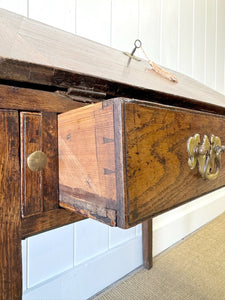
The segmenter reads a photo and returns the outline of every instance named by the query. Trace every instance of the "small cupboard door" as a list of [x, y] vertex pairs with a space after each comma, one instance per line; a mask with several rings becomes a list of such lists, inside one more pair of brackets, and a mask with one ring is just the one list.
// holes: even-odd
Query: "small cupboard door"
[[[20, 130], [21, 138], [20, 136], [21, 150], [21, 199], [22, 217], [27, 217], [41, 213], [58, 207], [58, 160], [57, 153], [58, 155], [57, 142], [57, 117], [56, 113], [42, 113], [20, 112]], [[28, 161], [31, 155], [41, 151], [47, 160], [47, 164], [43, 169], [38, 171], [30, 169], [28, 165]], [[36, 156], [34, 156], [34, 160], [37, 160]]]

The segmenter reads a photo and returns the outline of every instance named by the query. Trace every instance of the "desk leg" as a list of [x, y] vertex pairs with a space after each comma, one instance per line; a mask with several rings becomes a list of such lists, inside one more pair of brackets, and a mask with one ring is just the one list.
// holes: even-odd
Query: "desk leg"
[[12, 222], [8, 221], [8, 224], [0, 224], [0, 240], [1, 238], [0, 245], [0, 300], [22, 300], [22, 265], [21, 244], [21, 240], [18, 233], [18, 227]]
[[142, 237], [143, 255], [143, 264], [146, 269], [151, 269], [152, 265], [152, 218], [142, 223]]
[[19, 155], [19, 130], [18, 113], [15, 111], [0, 110], [0, 300], [22, 300], [22, 265], [21, 242], [21, 229], [20, 206], [20, 178]]

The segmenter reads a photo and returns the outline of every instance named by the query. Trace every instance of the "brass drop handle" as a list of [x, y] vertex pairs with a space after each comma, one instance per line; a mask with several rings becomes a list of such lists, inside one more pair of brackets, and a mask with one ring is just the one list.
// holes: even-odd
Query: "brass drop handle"
[[40, 171], [44, 169], [46, 167], [47, 163], [47, 157], [45, 153], [41, 151], [36, 151], [32, 153], [27, 157], [27, 164], [30, 170], [35, 171]]
[[190, 169], [194, 169], [197, 165], [199, 172], [204, 179], [212, 180], [217, 178], [220, 170], [221, 164], [221, 153], [225, 153], [225, 146], [221, 146], [221, 141], [219, 137], [212, 135], [210, 139], [205, 134], [201, 143], [199, 134], [195, 134], [194, 136], [189, 138], [187, 144], [187, 149], [189, 157], [188, 162]]

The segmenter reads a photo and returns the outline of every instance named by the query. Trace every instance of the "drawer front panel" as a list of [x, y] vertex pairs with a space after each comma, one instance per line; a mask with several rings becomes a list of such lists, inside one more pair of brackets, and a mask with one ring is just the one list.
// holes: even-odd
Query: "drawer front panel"
[[[57, 118], [55, 113], [39, 113], [21, 112], [20, 118], [21, 124], [21, 194], [22, 216], [25, 217], [31, 216], [58, 207], [58, 170], [57, 147]], [[41, 151], [45, 153], [47, 157], [47, 165], [43, 171], [34, 171], [30, 170], [27, 164], [27, 159], [29, 155], [36, 151]]]
[[225, 158], [222, 154], [222, 164], [218, 179], [211, 181], [203, 179], [196, 168], [194, 170], [190, 170], [188, 163], [187, 142], [189, 137], [199, 133], [202, 139], [205, 134], [209, 137], [213, 134], [221, 137], [222, 144], [225, 144], [225, 117], [182, 110], [178, 110], [148, 105], [137, 101], [134, 103], [125, 103], [125, 117], [124, 121], [125, 127], [125, 145], [127, 184], [127, 201], [129, 225], [134, 225], [150, 216], [154, 216], [211, 191], [225, 185]]

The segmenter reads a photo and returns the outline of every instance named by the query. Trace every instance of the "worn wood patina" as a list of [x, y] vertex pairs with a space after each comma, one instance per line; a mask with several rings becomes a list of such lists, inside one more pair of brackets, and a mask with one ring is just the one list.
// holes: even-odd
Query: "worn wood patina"
[[[187, 139], [196, 133], [220, 136], [224, 145], [224, 131], [225, 97], [187, 76], [174, 72], [179, 82], [175, 83], [163, 78], [153, 71], [145, 71], [149, 66], [145, 60], [127, 62], [129, 58], [122, 52], [62, 31], [4, 10], [0, 9], [0, 137], [1, 141], [0, 230], [0, 300], [13, 300], [22, 298], [22, 272], [21, 239], [89, 217], [97, 219], [110, 225], [126, 228], [143, 221], [143, 260], [145, 268], [150, 268], [152, 264], [152, 219], [149, 218], [218, 188], [224, 185], [225, 169], [222, 162], [221, 171], [216, 181], [205, 182], [198, 173], [190, 170], [187, 163], [188, 155], [186, 149]], [[33, 151], [43, 151], [47, 157], [47, 166], [42, 170], [35, 173], [27, 167], [27, 159]]]

